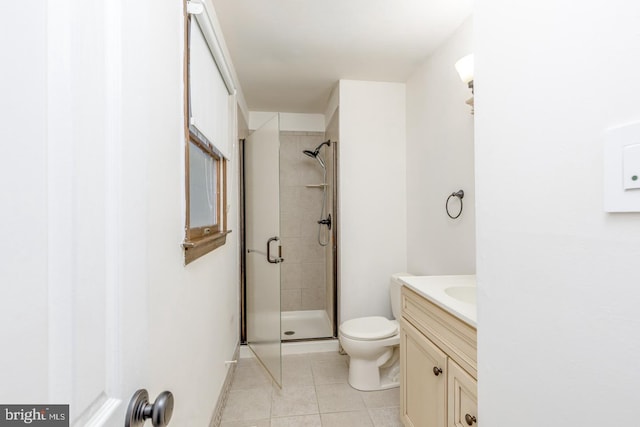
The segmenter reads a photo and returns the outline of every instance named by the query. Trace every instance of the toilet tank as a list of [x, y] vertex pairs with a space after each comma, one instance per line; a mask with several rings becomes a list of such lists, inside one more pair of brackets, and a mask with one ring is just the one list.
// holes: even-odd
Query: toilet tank
[[390, 298], [392, 311], [394, 319], [399, 319], [401, 314], [401, 288], [403, 284], [399, 279], [399, 277], [404, 276], [412, 276], [408, 273], [396, 273], [391, 276], [390, 283]]

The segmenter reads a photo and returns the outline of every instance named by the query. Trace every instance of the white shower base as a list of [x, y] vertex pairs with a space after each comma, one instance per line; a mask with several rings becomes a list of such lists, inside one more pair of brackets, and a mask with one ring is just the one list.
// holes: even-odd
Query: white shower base
[[[330, 320], [325, 310], [305, 310], [303, 311], [286, 311], [281, 313], [281, 337], [282, 341], [317, 338], [329, 338], [333, 336], [333, 332]], [[293, 334], [287, 334], [287, 332], [293, 332]]]

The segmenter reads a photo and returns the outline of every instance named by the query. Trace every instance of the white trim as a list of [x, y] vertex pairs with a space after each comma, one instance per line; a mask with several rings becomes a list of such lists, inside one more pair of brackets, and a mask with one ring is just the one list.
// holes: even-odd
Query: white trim
[[106, 376], [105, 391], [108, 396], [122, 396], [123, 391], [122, 356], [122, 329], [120, 309], [122, 298], [122, 254], [120, 249], [123, 245], [122, 224], [122, 162], [124, 150], [122, 136], [123, 105], [122, 82], [122, 58], [123, 54], [122, 27], [122, 1], [111, 0], [104, 3], [105, 39], [105, 66], [106, 70], [105, 93], [105, 201], [105, 284], [106, 348], [105, 362]]
[[[105, 400], [100, 399], [99, 406], [91, 407], [93, 415], [81, 425], [85, 427], [102, 427], [113, 421], [113, 416], [123, 402], [119, 399], [101, 397]], [[77, 421], [78, 426], [83, 420], [81, 419]]]
[[[74, 230], [73, 206], [74, 170], [72, 95], [71, 22], [72, 8], [70, 0], [57, 1], [55, 7], [49, 7], [47, 13], [47, 151], [47, 251], [48, 255], [47, 267], [49, 321], [49, 368], [48, 394], [50, 402], [71, 403], [73, 396], [72, 384], [73, 370], [73, 314], [72, 310], [74, 267], [74, 250], [73, 246]], [[75, 408], [71, 408], [71, 419]]]

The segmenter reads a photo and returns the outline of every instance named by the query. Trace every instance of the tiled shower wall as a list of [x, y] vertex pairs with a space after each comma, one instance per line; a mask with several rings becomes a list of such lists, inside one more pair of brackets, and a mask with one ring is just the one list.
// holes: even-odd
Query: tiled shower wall
[[[312, 150], [324, 141], [324, 132], [303, 132], [281, 131], [280, 136], [280, 200], [281, 236], [284, 262], [281, 266], [281, 311], [316, 310], [325, 309], [326, 291], [326, 249], [318, 244], [318, 225], [322, 204], [322, 189], [305, 186], [323, 183], [323, 171], [316, 160], [303, 154], [303, 150]], [[326, 164], [329, 152], [324, 146], [321, 154]], [[329, 190], [326, 197], [331, 198]]]

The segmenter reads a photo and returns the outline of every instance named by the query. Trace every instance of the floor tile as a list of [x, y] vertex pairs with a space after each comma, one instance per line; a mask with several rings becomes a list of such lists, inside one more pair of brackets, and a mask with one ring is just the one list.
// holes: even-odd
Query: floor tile
[[393, 407], [391, 408], [372, 408], [368, 410], [371, 418], [373, 422], [374, 427], [403, 427], [402, 423], [400, 420], [400, 411], [399, 407]]
[[320, 413], [337, 412], [360, 410], [365, 409], [365, 405], [360, 392], [350, 387], [347, 383], [342, 384], [326, 384], [316, 385], [316, 389]]
[[327, 384], [346, 383], [348, 379], [348, 367], [345, 361], [337, 359], [339, 360], [316, 361], [312, 361], [311, 365], [314, 381], [316, 385], [323, 384]]
[[271, 417], [280, 417], [298, 415], [318, 414], [319, 413], [315, 387], [313, 385], [309, 386], [285, 386], [282, 390], [276, 389], [272, 392]]
[[399, 417], [399, 388], [373, 392], [361, 392], [348, 385], [348, 356], [333, 352], [304, 354], [284, 356], [282, 360], [283, 374], [283, 389], [272, 386], [272, 380], [255, 359], [240, 359], [223, 414], [221, 427], [402, 427]]
[[230, 390], [228, 398], [222, 416], [222, 421], [232, 421], [255, 420], [268, 419], [271, 415], [271, 389], [257, 388], [255, 389], [250, 389]]
[[271, 427], [322, 427], [320, 416], [318, 413], [313, 415], [307, 415], [290, 417], [274, 418], [271, 419]]
[[284, 387], [293, 386], [314, 385], [314, 382], [311, 368], [311, 364], [309, 360], [304, 358], [288, 356], [283, 358], [282, 379]]
[[270, 377], [256, 359], [252, 358], [244, 358], [239, 360], [231, 387], [232, 390], [243, 389], [251, 389], [261, 387], [271, 390], [272, 381]]
[[400, 396], [399, 387], [390, 389], [378, 391], [363, 392], [362, 396], [365, 404], [367, 408], [399, 407], [400, 403]]
[[235, 421], [223, 421], [220, 425], [220, 427], [270, 427], [270, 419], [265, 419], [263, 420], [257, 420]]
[[321, 414], [322, 427], [372, 427], [374, 426], [367, 411], [363, 410], [361, 411], [339, 412], [335, 413]]
[[283, 356], [282, 360], [283, 362], [283, 366], [291, 366], [289, 365], [298, 366], [302, 365], [305, 366], [310, 366], [312, 358], [309, 354], [295, 354], [291, 355], [287, 355]]
[[310, 353], [305, 355], [311, 363], [321, 361], [342, 361], [347, 363], [349, 356], [345, 354], [341, 354], [336, 351], [330, 351], [326, 352]]

